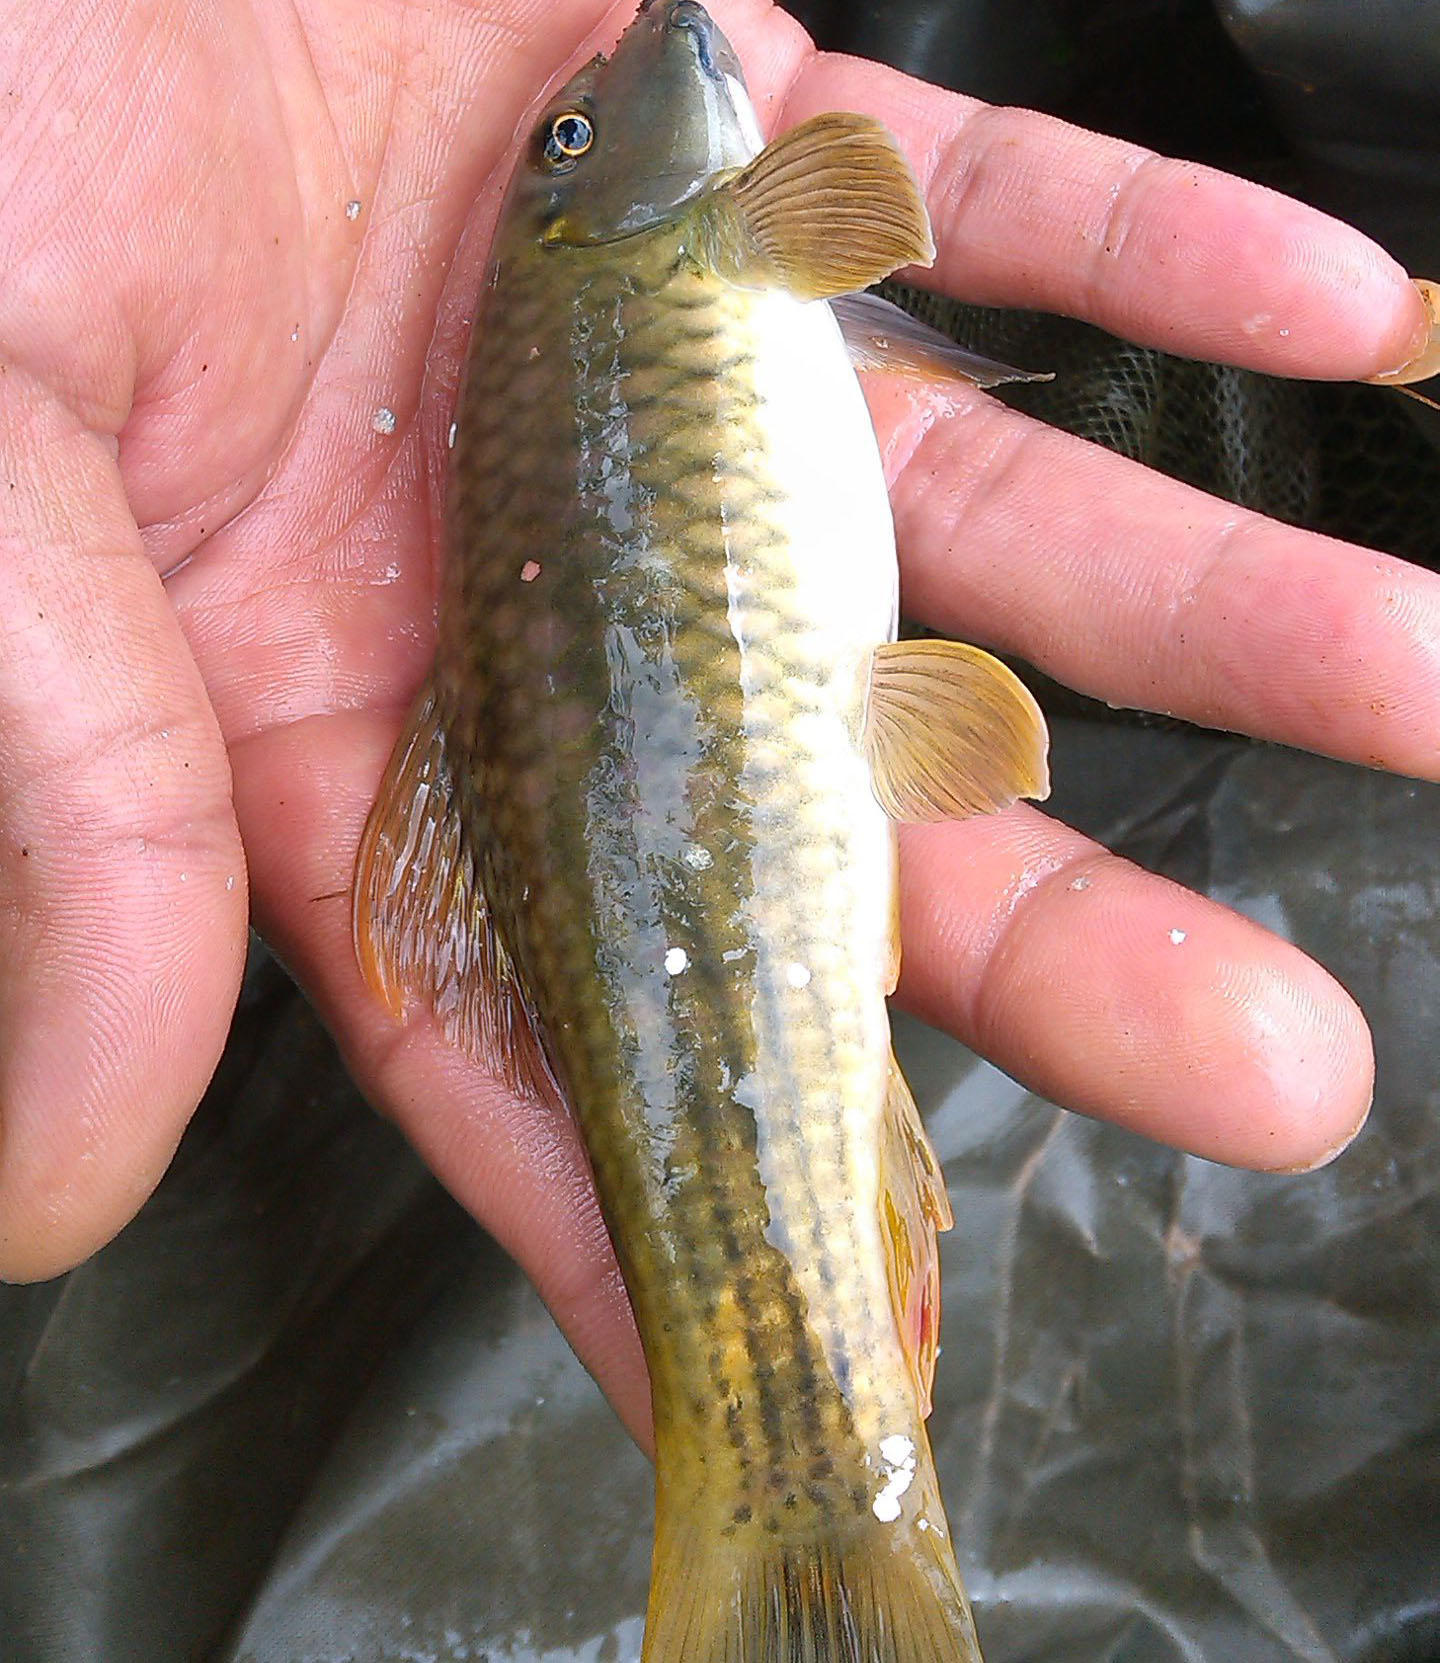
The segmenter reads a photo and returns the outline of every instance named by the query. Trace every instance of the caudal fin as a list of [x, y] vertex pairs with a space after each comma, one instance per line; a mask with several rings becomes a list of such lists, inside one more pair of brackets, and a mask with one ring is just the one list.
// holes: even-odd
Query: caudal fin
[[890, 1523], [851, 1519], [851, 1529], [802, 1543], [749, 1527], [730, 1536], [667, 1519], [663, 1505], [659, 1516], [642, 1663], [982, 1663], [976, 1631], [943, 1526], [924, 1528], [914, 1515]]

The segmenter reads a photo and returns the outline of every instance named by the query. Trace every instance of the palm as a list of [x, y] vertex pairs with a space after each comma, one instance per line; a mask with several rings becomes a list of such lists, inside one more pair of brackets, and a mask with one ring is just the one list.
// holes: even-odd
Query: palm
[[[518, 1252], [635, 1425], [643, 1422], [644, 1378], [571, 1126], [518, 1106], [416, 1022], [397, 1030], [362, 992], [351, 960], [346, 892], [357, 834], [402, 711], [425, 668], [449, 407], [505, 162], [520, 115], [554, 73], [620, 27], [601, 0], [413, 7], [330, 0], [293, 15], [233, 0], [219, 18], [42, 8], [16, 58], [34, 67], [6, 154], [17, 181], [0, 194], [0, 246], [13, 281], [0, 298], [0, 454], [23, 479], [1, 511], [8, 618], [43, 617], [0, 645], [0, 779], [15, 857], [0, 863], [7, 1021], [0, 1266], [21, 1275], [60, 1269], [117, 1229], [161, 1171], [222, 1045], [244, 948], [245, 851], [256, 918], [321, 1004], [369, 1093], [396, 1116], [453, 1189]], [[968, 398], [944, 422], [911, 393], [881, 388], [875, 408], [892, 467], [911, 604], [954, 632], [1015, 648], [1098, 693], [1424, 773], [1436, 686], [1422, 629], [1437, 601], [1424, 576], [1276, 528], [1233, 530], [1234, 514]], [[911, 1003], [1058, 1096], [1208, 1152], [1265, 1165], [1316, 1158], [1362, 1113], [1370, 1066], [1362, 1025], [1337, 988], [1281, 944], [1106, 857], [1035, 814], [920, 832], [906, 846], [907, 995]], [[1359, 376], [1402, 358], [1420, 319], [1407, 285], [1363, 240], [1296, 211], [1038, 121], [915, 90], [875, 67], [810, 59], [796, 25], [760, 0], [715, 8], [745, 61], [767, 126], [827, 107], [868, 107], [893, 122], [929, 183], [944, 254], [938, 276], [974, 296], [1080, 311], [1135, 335], [1281, 370]], [[1345, 676], [1304, 658], [1305, 628], [1328, 616], [1365, 650], [1370, 701], [1340, 700]], [[1292, 628], [1254, 604], [1278, 574], [1301, 598]], [[1167, 930], [1183, 918], [1197, 950], [1164, 958], [1149, 937], [1162, 906]], [[1327, 287], [1319, 260], [1276, 261], [1301, 235], [1335, 250]], [[1203, 259], [1162, 272], [1180, 214]], [[1060, 904], [1077, 862], [1093, 877], [1088, 911]], [[1305, 1049], [1255, 1042], [1278, 1021], [1316, 1041]], [[1382, 718], [1387, 686], [1410, 688], [1402, 717]], [[1186, 652], [1171, 624], [1181, 604], [1193, 623]], [[1029, 199], [1005, 188], [1031, 157]], [[1208, 1058], [1201, 1074], [1174, 1069], [1176, 1052]], [[1254, 231], [1238, 259], [1222, 229]], [[118, 464], [97, 436], [119, 434]]]

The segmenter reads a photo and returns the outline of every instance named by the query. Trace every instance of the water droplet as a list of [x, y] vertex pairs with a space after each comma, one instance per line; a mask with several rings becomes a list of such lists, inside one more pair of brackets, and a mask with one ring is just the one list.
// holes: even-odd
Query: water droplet
[[383, 435], [391, 435], [396, 431], [397, 420], [394, 411], [388, 407], [382, 406], [376, 409], [372, 418], [372, 427], [376, 433]]

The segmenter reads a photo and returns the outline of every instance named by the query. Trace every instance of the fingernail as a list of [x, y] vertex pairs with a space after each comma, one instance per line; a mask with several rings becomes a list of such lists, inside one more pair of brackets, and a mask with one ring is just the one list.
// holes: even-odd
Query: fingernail
[[1366, 378], [1373, 384], [1386, 385], [1403, 385], [1428, 379], [1440, 372], [1440, 284], [1425, 279], [1411, 279], [1425, 307], [1429, 323], [1428, 335], [1417, 353], [1396, 369]]
[[1367, 1124], [1373, 1101], [1373, 1096], [1367, 1100], [1364, 1110], [1359, 1119], [1341, 1140], [1329, 1148], [1316, 1159], [1302, 1164], [1276, 1169], [1279, 1175], [1301, 1175], [1316, 1172], [1332, 1163], [1349, 1148]]

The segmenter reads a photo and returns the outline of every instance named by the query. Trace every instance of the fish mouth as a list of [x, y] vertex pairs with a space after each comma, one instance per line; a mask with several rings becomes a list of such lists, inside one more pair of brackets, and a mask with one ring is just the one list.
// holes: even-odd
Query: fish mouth
[[744, 74], [737, 55], [727, 39], [699, 0], [642, 0], [633, 28], [644, 20], [657, 34], [684, 33], [689, 37], [698, 67], [707, 78], [723, 86], [728, 79], [744, 86]]
[[668, 29], [689, 33], [699, 68], [713, 81], [724, 85], [727, 80], [743, 82], [743, 73], [738, 58], [728, 40], [715, 24], [699, 0], [667, 0], [663, 8]]

